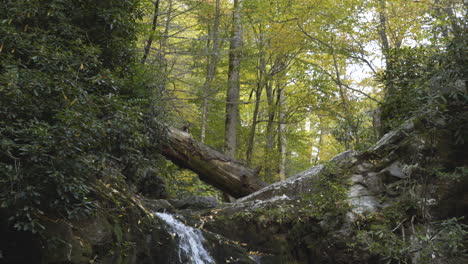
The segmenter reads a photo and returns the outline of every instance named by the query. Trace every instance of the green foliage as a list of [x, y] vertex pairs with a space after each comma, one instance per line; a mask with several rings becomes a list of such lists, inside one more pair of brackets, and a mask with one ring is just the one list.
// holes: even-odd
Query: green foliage
[[326, 165], [327, 167], [327, 172], [319, 174], [314, 182], [312, 187], [315, 191], [307, 194], [304, 199], [309, 201], [312, 206], [306, 207], [310, 215], [318, 219], [330, 219], [342, 217], [350, 208], [348, 201], [347, 194], [349, 185], [347, 182], [348, 175], [345, 171], [337, 169], [333, 163], [330, 163]]
[[355, 143], [353, 149], [360, 150], [365, 150], [372, 146], [376, 141], [375, 134], [372, 127], [370, 123], [371, 117], [371, 112], [361, 112], [355, 114], [347, 119], [343, 118], [339, 121], [335, 127], [331, 131], [333, 136], [339, 143], [351, 142]]
[[[356, 240], [349, 241], [348, 246], [352, 249], [364, 249], [378, 258], [384, 263], [426, 263], [432, 263], [440, 259], [448, 260], [466, 255], [466, 244], [468, 236], [468, 227], [463, 217], [434, 220], [434, 216], [428, 216], [428, 201], [423, 197], [423, 193], [427, 191], [429, 182], [422, 183], [408, 179], [402, 186], [401, 195], [396, 198], [385, 197], [382, 199], [391, 199], [386, 207], [376, 213], [359, 216], [354, 223], [353, 228]], [[456, 181], [459, 177], [458, 173], [464, 170], [458, 169], [452, 173], [443, 173], [436, 170], [438, 174], [446, 180]]]
[[[95, 202], [91, 195], [91, 183], [96, 179], [104, 176], [105, 169], [111, 164], [121, 170], [128, 180], [132, 180], [138, 167], [146, 164], [155, 158], [154, 144], [161, 140], [162, 130], [158, 122], [163, 114], [161, 104], [147, 95], [155, 95], [157, 88], [144, 69], [135, 67], [135, 45], [137, 21], [140, 17], [139, 0], [74, 1], [68, 0], [28, 1], [5, 1], [0, 3], [0, 101], [0, 197], [2, 207], [15, 212], [10, 220], [16, 229], [37, 232], [43, 229], [40, 220], [43, 215], [56, 216], [72, 219], [90, 214], [95, 206]], [[138, 84], [140, 91], [134, 86], [128, 85], [128, 81]]]
[[[399, 222], [388, 221], [385, 213], [381, 216], [371, 216], [367, 218], [374, 218], [365, 229], [358, 231], [356, 235], [357, 239], [354, 243], [362, 245], [372, 254], [379, 256], [386, 263], [413, 263], [412, 260], [416, 259], [422, 263], [429, 263], [435, 258], [441, 258], [448, 259], [455, 257], [462, 256], [466, 254], [465, 244], [468, 233], [468, 226], [464, 224], [458, 219], [454, 218], [441, 221], [432, 222], [426, 225], [418, 224], [413, 224], [413, 220], [404, 219]], [[404, 227], [410, 225], [410, 228]]]
[[434, 55], [434, 50], [422, 47], [418, 48], [414, 48], [406, 47], [407, 48], [396, 49], [392, 50], [388, 57], [388, 67], [381, 77], [381, 81], [385, 83], [386, 93], [385, 101], [381, 104], [382, 112], [382, 120], [384, 124], [384, 132], [397, 127], [404, 121], [411, 117], [421, 104], [423, 104], [428, 94], [428, 89], [429, 74], [434, 71], [431, 68], [434, 62], [429, 60]]
[[222, 192], [211, 186], [203, 182], [199, 179], [198, 175], [193, 172], [183, 169], [177, 168], [173, 163], [160, 166], [165, 169], [162, 172], [162, 176], [165, 178], [169, 193], [173, 197], [183, 197], [187, 195], [191, 195], [210, 196], [215, 197], [221, 200], [222, 196]]
[[460, 182], [468, 176], [468, 168], [466, 167], [458, 167], [451, 171], [449, 172], [438, 169], [434, 172], [437, 177], [442, 180], [448, 182], [453, 182], [458, 183]]
[[432, 47], [402, 48], [392, 50], [388, 58], [388, 66], [386, 70], [379, 78], [385, 86], [385, 100], [381, 103], [382, 111], [383, 131], [385, 132], [400, 125], [404, 121], [415, 115], [425, 115], [429, 118], [441, 118], [455, 128], [461, 126], [455, 130], [455, 135], [459, 144], [467, 136], [465, 127], [468, 120], [466, 109], [468, 102], [467, 92], [468, 62], [466, 58], [468, 43], [466, 39], [466, 33], [461, 33], [461, 36], [451, 39], [445, 47]]
[[285, 222], [306, 224], [312, 221], [323, 220], [335, 223], [338, 223], [345, 213], [349, 211], [350, 206], [347, 200], [348, 185], [346, 172], [340, 169], [335, 168], [335, 164], [329, 163], [325, 172], [318, 174], [313, 180], [310, 186], [314, 191], [303, 194], [300, 200], [289, 202], [282, 205], [267, 209], [263, 208], [257, 209], [253, 211], [242, 212], [232, 217], [239, 218], [249, 221], [253, 220], [266, 224], [274, 222], [280, 224]]

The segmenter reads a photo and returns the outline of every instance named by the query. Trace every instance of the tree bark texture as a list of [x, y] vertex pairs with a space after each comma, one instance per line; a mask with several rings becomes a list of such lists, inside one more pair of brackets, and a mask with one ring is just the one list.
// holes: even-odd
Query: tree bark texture
[[263, 36], [263, 32], [259, 28], [259, 33], [256, 35], [259, 40], [257, 46], [259, 50], [259, 56], [257, 70], [257, 86], [255, 92], [255, 102], [252, 123], [250, 130], [247, 148], [246, 157], [247, 165], [250, 166], [252, 161], [252, 156], [254, 148], [255, 142], [255, 136], [257, 123], [261, 100], [262, 93], [264, 86], [265, 81], [269, 81], [266, 78], [266, 62], [265, 57]]
[[[208, 121], [209, 103], [209, 98], [212, 94], [212, 90], [211, 85], [213, 81], [215, 76], [218, 59], [219, 45], [219, 41], [218, 37], [219, 33], [220, 17], [220, 0], [216, 0], [215, 15], [213, 30], [209, 32], [209, 39], [207, 45], [208, 54], [207, 59], [207, 73], [203, 88], [202, 116], [201, 125], [201, 134], [200, 139], [203, 144], [205, 141], [206, 133]], [[212, 46], [210, 45], [212, 40]]]
[[280, 154], [279, 174], [280, 180], [286, 180], [286, 168], [287, 152], [287, 148], [286, 125], [286, 100], [284, 92], [285, 87], [281, 88], [279, 83], [278, 86], [278, 94], [279, 112], [278, 139]]
[[190, 134], [174, 128], [169, 128], [167, 142], [163, 145], [162, 153], [164, 156], [178, 165], [196, 172], [201, 180], [236, 198], [242, 197], [252, 193], [266, 186], [266, 184], [258, 176], [259, 171], [247, 167], [240, 162], [203, 144], [196, 141]]
[[229, 63], [228, 82], [226, 106], [225, 137], [225, 152], [228, 156], [233, 158], [235, 157], [237, 141], [237, 127], [239, 116], [239, 110], [238, 106], [240, 94], [240, 68], [242, 41], [241, 9], [241, 0], [234, 0], [234, 8], [232, 22], [232, 29], [229, 56]]

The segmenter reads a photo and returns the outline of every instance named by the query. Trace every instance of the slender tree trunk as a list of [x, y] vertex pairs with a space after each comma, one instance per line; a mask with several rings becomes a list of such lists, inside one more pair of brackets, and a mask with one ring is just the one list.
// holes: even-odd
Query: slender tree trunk
[[154, 3], [155, 9], [153, 17], [152, 24], [151, 33], [148, 39], [144, 49], [144, 54], [141, 60], [141, 62], [143, 65], [146, 61], [150, 51], [154, 38], [154, 34], [156, 30], [157, 27], [159, 14], [160, 0], [156, 0]]
[[382, 49], [382, 53], [384, 57], [387, 68], [388, 68], [388, 63], [389, 63], [388, 59], [390, 48], [390, 44], [388, 39], [387, 28], [387, 15], [386, 0], [378, 0], [379, 2], [379, 26], [378, 28], [381, 41]]
[[257, 85], [255, 93], [255, 103], [253, 116], [252, 120], [252, 124], [250, 130], [246, 154], [246, 158], [248, 166], [251, 166], [252, 154], [254, 149], [255, 141], [255, 135], [260, 105], [261, 97], [266, 77], [266, 62], [264, 48], [264, 43], [263, 34], [260, 28], [260, 32], [258, 35], [259, 43], [258, 41], [259, 53], [259, 57], [257, 71]]
[[[173, 5], [173, 0], [168, 0], [168, 8], [166, 16], [166, 21], [163, 34], [160, 42], [159, 61], [160, 65], [163, 70], [165, 74], [165, 78], [167, 79], [168, 69], [168, 65], [165, 54], [167, 47], [167, 42], [169, 37], [169, 33], [170, 25], [172, 19]], [[163, 83], [167, 83], [166, 79]]]
[[251, 124], [250, 130], [247, 148], [246, 155], [246, 159], [247, 167], [251, 165], [253, 150], [254, 150], [255, 140], [256, 127], [258, 122], [258, 116], [261, 98], [261, 96], [263, 89], [263, 84], [260, 82], [257, 83], [257, 88], [255, 92], [255, 103], [252, 121], [252, 126]]
[[[207, 47], [208, 52], [207, 59], [207, 73], [203, 88], [202, 116], [201, 121], [201, 142], [204, 143], [205, 141], [208, 119], [209, 105], [209, 97], [212, 93], [212, 83], [214, 79], [216, 71], [218, 59], [219, 47], [219, 41], [218, 34], [219, 36], [220, 13], [220, 0], [216, 0], [215, 14], [215, 18], [214, 22], [213, 29], [209, 35], [209, 39], [207, 43]], [[210, 42], [212, 39], [212, 47], [210, 47]]]
[[343, 109], [345, 118], [347, 123], [345, 131], [345, 146], [346, 150], [350, 150], [350, 140], [349, 136], [353, 131], [348, 130], [348, 126], [353, 126], [353, 122], [349, 108], [347, 100], [345, 93], [345, 89], [343, 86], [342, 80], [341, 79], [341, 75], [336, 56], [336, 54], [332, 51], [334, 67], [335, 69], [336, 78], [339, 90], [340, 97], [342, 101]]
[[234, 7], [232, 21], [232, 29], [229, 56], [228, 88], [227, 90], [225, 132], [225, 147], [224, 145], [225, 153], [230, 157], [235, 157], [237, 141], [237, 125], [239, 121], [239, 108], [238, 106], [240, 94], [240, 68], [242, 41], [241, 10], [241, 0], [234, 0]]
[[286, 99], [284, 95], [284, 88], [278, 87], [279, 119], [278, 138], [280, 153], [280, 161], [279, 172], [280, 180], [286, 180], [286, 168], [287, 152], [287, 148], [286, 125]]
[[317, 154], [316, 152], [315, 158], [313, 162], [313, 164], [311, 160], [311, 164], [316, 165], [318, 164], [320, 158], [321, 148], [322, 150], [323, 136], [324, 130], [323, 126], [322, 119], [323, 118], [319, 117], [319, 123], [320, 129], [319, 140], [317, 150]]
[[265, 86], [266, 90], [268, 107], [267, 112], [267, 121], [266, 134], [265, 155], [264, 153], [265, 163], [264, 161], [265, 167], [264, 169], [265, 173], [265, 177], [272, 179], [274, 178], [272, 174], [273, 160], [272, 153], [273, 155], [275, 133], [274, 128], [275, 109], [274, 98], [274, 92], [271, 83], [267, 80]]

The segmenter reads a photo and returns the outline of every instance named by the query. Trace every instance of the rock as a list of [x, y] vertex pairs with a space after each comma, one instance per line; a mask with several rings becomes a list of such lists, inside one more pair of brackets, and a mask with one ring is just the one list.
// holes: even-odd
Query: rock
[[384, 135], [376, 144], [376, 145], [371, 148], [370, 151], [371, 152], [378, 154], [384, 152], [384, 151], [390, 144], [394, 144], [399, 140], [402, 138], [403, 134], [401, 131], [397, 130], [393, 130]]
[[156, 199], [158, 200], [150, 199], [144, 199], [143, 202], [145, 207], [149, 208], [152, 212], [173, 212], [175, 208], [173, 206], [169, 201], [162, 199]]
[[380, 174], [373, 172], [369, 172], [365, 178], [364, 182], [367, 187], [369, 191], [375, 195], [382, 193], [385, 191], [385, 187], [383, 183], [382, 179], [380, 176]]
[[341, 153], [337, 155], [330, 159], [330, 162], [336, 165], [341, 167], [350, 166], [357, 162], [357, 159], [353, 158], [359, 153], [357, 151], [353, 150], [348, 150], [346, 151]]
[[365, 184], [365, 181], [363, 176], [359, 174], [354, 174], [356, 175], [352, 175], [351, 178], [350, 177], [352, 183], [357, 184], [357, 183], [361, 184]]
[[405, 167], [398, 161], [393, 163], [389, 166], [383, 169], [379, 172], [378, 173], [377, 177], [381, 178], [382, 181], [387, 184], [393, 183], [403, 179], [407, 178], [407, 176], [404, 172], [402, 168]]
[[362, 163], [357, 165], [357, 167], [358, 171], [362, 173], [365, 172], [369, 171], [374, 166], [370, 163], [366, 162], [362, 162]]
[[349, 202], [353, 207], [351, 212], [355, 214], [373, 213], [377, 211], [380, 205], [376, 198], [370, 194], [369, 190], [363, 186], [359, 184], [354, 184], [356, 185], [351, 186], [348, 192], [348, 196]]
[[164, 199], [168, 198], [167, 188], [163, 179], [159, 176], [157, 174], [153, 169], [147, 169], [143, 174], [138, 184], [138, 192], [145, 196], [149, 198], [156, 199]]
[[99, 214], [95, 217], [86, 219], [78, 222], [74, 224], [74, 229], [77, 229], [74, 233], [83, 239], [87, 241], [93, 245], [100, 245], [108, 243], [112, 241], [112, 226], [106, 218]]
[[172, 204], [173, 208], [174, 207], [177, 209], [211, 209], [215, 208], [219, 206], [217, 199], [215, 197], [207, 196], [198, 196], [194, 195], [196, 196], [189, 196], [183, 199], [179, 200], [173, 199], [168, 201]]
[[375, 145], [367, 151], [379, 156], [383, 156], [387, 152], [397, 145], [402, 139], [406, 137], [408, 133], [412, 132], [415, 128], [415, 124], [413, 119], [410, 119], [403, 124], [399, 129], [393, 130], [384, 135]]
[[237, 244], [219, 235], [204, 231], [203, 234], [208, 243], [205, 244], [210, 245], [208, 249], [216, 262], [217, 263], [227, 263], [250, 264], [254, 264], [256, 263], [253, 259], [249, 257], [248, 251]]
[[403, 167], [399, 161], [392, 163], [387, 169], [383, 170], [387, 172], [392, 176], [401, 179], [407, 178], [407, 176], [404, 172], [402, 168]]
[[74, 234], [71, 224], [63, 221], [44, 221], [43, 224], [45, 228], [47, 236], [48, 237], [56, 241], [55, 247], [48, 247], [44, 249], [42, 263], [68, 263], [75, 264], [88, 263], [92, 256], [92, 249], [91, 244]]
[[285, 195], [290, 196], [294, 196], [300, 193], [307, 193], [311, 191], [311, 186], [313, 181], [316, 176], [325, 170], [325, 165], [319, 165], [311, 168], [307, 170], [297, 174], [282, 181], [274, 183], [252, 194], [237, 200], [237, 203], [241, 203], [249, 201], [268, 199], [272, 198], [272, 197]]

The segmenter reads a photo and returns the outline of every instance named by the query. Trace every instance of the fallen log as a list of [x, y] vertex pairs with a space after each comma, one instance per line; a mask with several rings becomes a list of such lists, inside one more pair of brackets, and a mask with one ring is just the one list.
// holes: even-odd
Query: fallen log
[[258, 175], [259, 171], [245, 166], [239, 161], [233, 159], [195, 140], [189, 133], [173, 128], [168, 128], [167, 142], [163, 144], [162, 153], [165, 157], [181, 167], [189, 169], [198, 174], [201, 180], [236, 198], [244, 197], [268, 185], [262, 181]]

